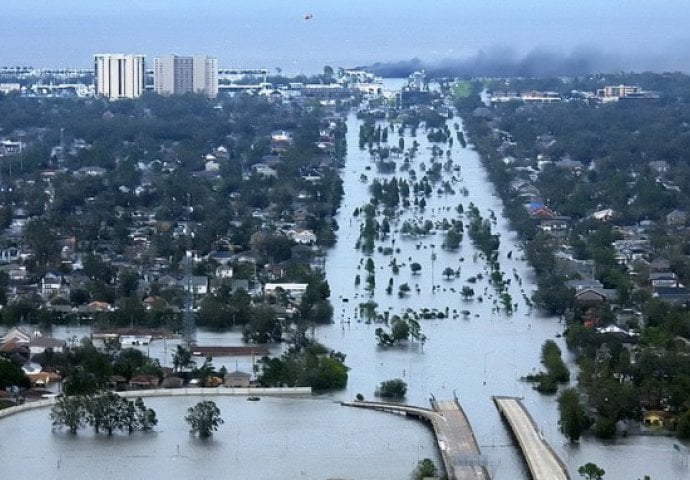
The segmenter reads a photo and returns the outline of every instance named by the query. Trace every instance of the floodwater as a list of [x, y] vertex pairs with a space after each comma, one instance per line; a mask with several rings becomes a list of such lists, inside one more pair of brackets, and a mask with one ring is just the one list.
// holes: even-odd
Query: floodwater
[[[539, 368], [540, 347], [546, 339], [555, 339], [571, 362], [560, 336], [563, 326], [556, 318], [542, 316], [527, 306], [522, 295], [531, 296], [534, 286], [531, 270], [524, 261], [517, 239], [501, 215], [501, 206], [474, 150], [454, 144], [450, 158], [462, 169], [443, 173], [445, 180], [456, 175], [455, 194], [428, 196], [425, 212], [407, 208], [391, 226], [391, 238], [377, 244], [401, 249], [392, 255], [372, 254], [376, 269], [376, 287], [371, 298], [364, 287], [363, 255], [355, 247], [362, 218], [351, 214], [369, 201], [368, 183], [375, 177], [390, 178], [394, 175], [379, 175], [369, 153], [358, 149], [359, 122], [353, 114], [348, 120], [348, 160], [343, 172], [345, 197], [337, 220], [340, 226], [338, 244], [327, 256], [326, 267], [335, 314], [335, 324], [316, 328], [315, 336], [329, 347], [346, 353], [350, 374], [347, 390], [309, 399], [265, 398], [259, 403], [232, 398], [217, 398], [226, 423], [211, 441], [204, 443], [189, 437], [183, 419], [185, 409], [199, 399], [150, 399], [146, 402], [158, 411], [161, 427], [152, 435], [95, 439], [87, 432], [74, 438], [64, 433], [50, 433], [48, 410], [15, 415], [0, 423], [0, 461], [9, 477], [20, 474], [53, 478], [112, 478], [153, 477], [182, 478], [391, 479], [407, 478], [420, 458], [429, 457], [440, 463], [433, 436], [424, 424], [397, 416], [342, 407], [335, 401], [353, 399], [358, 392], [371, 399], [379, 382], [399, 377], [408, 383], [407, 403], [426, 406], [431, 395], [446, 400], [456, 393], [471, 423], [493, 479], [529, 478], [523, 463], [491, 400], [491, 395], [520, 395], [545, 437], [568, 466], [573, 479], [579, 465], [593, 461], [606, 470], [608, 479], [636, 479], [646, 475], [672, 480], [688, 478], [687, 460], [673, 453], [673, 438], [633, 437], [606, 444], [588, 438], [571, 447], [558, 430], [555, 398], [538, 394], [518, 378]], [[511, 315], [495, 306], [485, 264], [466, 235], [458, 252], [442, 250], [442, 232], [422, 238], [404, 238], [395, 232], [405, 219], [458, 219], [454, 207], [462, 203], [466, 209], [472, 201], [485, 219], [495, 212], [493, 232], [501, 235], [499, 262], [506, 278], [513, 279], [508, 289], [517, 308]], [[428, 341], [386, 348], [378, 347], [374, 335], [377, 323], [367, 324], [358, 313], [358, 304], [371, 299], [378, 303], [380, 312], [401, 313], [406, 309], [448, 309], [449, 318], [419, 321]], [[415, 139], [405, 132], [406, 148], [416, 139], [421, 145], [412, 165], [421, 179], [420, 163], [430, 164], [431, 151], [422, 128]], [[239, 333], [221, 334], [199, 331], [199, 343], [239, 343]], [[147, 349], [168, 363], [174, 342], [156, 342]], [[463, 300], [458, 291], [481, 272], [485, 277], [470, 285], [484, 300]], [[250, 360], [214, 359], [214, 365], [250, 371]], [[448, 266], [461, 271], [459, 277], [447, 281], [441, 271]], [[396, 291], [402, 282], [413, 288], [407, 297], [399, 298]], [[392, 275], [389, 263], [393, 256], [401, 267], [398, 275]], [[421, 263], [421, 272], [413, 276], [408, 264]], [[394, 279], [393, 295], [384, 292], [390, 278]], [[65, 336], [86, 334], [84, 330], [72, 328]], [[398, 132], [389, 135], [390, 144], [397, 144]], [[354, 280], [358, 273], [363, 281], [357, 288]], [[451, 131], [460, 119], [448, 120]]]

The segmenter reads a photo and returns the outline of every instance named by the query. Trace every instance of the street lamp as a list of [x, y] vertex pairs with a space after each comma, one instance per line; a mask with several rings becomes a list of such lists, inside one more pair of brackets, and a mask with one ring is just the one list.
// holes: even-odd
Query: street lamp
[[517, 396], [518, 391], [517, 393], [518, 370], [516, 365], [512, 363], [507, 363], [506, 365], [513, 368], [514, 372], [514, 387], [515, 395]]
[[483, 385], [486, 385], [487, 373], [487, 357], [492, 354], [496, 353], [495, 351], [492, 351], [484, 353], [484, 361], [483, 372], [484, 376]]

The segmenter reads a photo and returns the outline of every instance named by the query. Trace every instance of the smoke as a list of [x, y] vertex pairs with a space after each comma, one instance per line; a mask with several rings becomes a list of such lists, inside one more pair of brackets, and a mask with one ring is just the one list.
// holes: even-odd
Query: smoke
[[574, 76], [595, 73], [607, 73], [624, 70], [659, 70], [667, 69], [668, 65], [660, 62], [658, 56], [647, 55], [643, 57], [639, 55], [635, 58], [628, 58], [587, 47], [579, 47], [566, 54], [542, 48], [536, 48], [521, 56], [509, 47], [493, 47], [487, 50], [481, 50], [475, 55], [465, 58], [444, 59], [439, 61], [427, 62], [418, 58], [393, 62], [379, 62], [362, 68], [382, 77], [405, 77], [415, 71], [423, 69], [432, 76], [509, 77], [537, 77]]

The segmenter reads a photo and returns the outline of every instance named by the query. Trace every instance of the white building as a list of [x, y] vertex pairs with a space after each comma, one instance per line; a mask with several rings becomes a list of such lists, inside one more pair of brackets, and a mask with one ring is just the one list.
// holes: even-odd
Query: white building
[[17, 92], [21, 91], [21, 85], [18, 83], [0, 83], [0, 93], [4, 94], [8, 94], [12, 92]]
[[144, 90], [145, 84], [145, 68], [143, 55], [125, 54], [96, 54], [94, 57], [95, 84], [96, 94], [106, 97], [112, 100], [127, 98], [136, 98], [140, 96]]
[[192, 93], [202, 93], [214, 99], [218, 93], [218, 62], [216, 58], [198, 55], [194, 56], [181, 56], [171, 54], [154, 58], [154, 91], [161, 95], [166, 95]]
[[303, 295], [306, 291], [308, 284], [304, 283], [266, 283], [264, 286], [264, 295], [275, 295], [279, 288], [281, 289], [296, 300], [299, 301]]

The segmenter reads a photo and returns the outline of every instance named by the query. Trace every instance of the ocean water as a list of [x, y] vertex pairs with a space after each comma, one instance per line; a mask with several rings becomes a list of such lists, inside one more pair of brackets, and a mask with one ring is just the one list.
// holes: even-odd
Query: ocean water
[[547, 51], [591, 59], [601, 68], [689, 68], [688, 55], [683, 47], [689, 38], [690, 10], [684, 0], [664, 0], [662, 9], [655, 1], [609, 2], [582, 0], [576, 3], [535, 0], [516, 2], [505, 0], [436, 0], [432, 2], [393, 0], [335, 2], [330, 0], [266, 0], [259, 2], [200, 0], [125, 2], [110, 0], [34, 0], [1, 0], [0, 5], [0, 65], [32, 65], [38, 67], [91, 67], [93, 53], [106, 52], [142, 53], [151, 56], [174, 52], [181, 54], [202, 53], [218, 57], [222, 67], [251, 67], [280, 68], [287, 73], [313, 73], [322, 71], [324, 65], [350, 67], [381, 61], [394, 61], [418, 58], [432, 63], [448, 59], [467, 59], [481, 51], [486, 55], [507, 59]]

